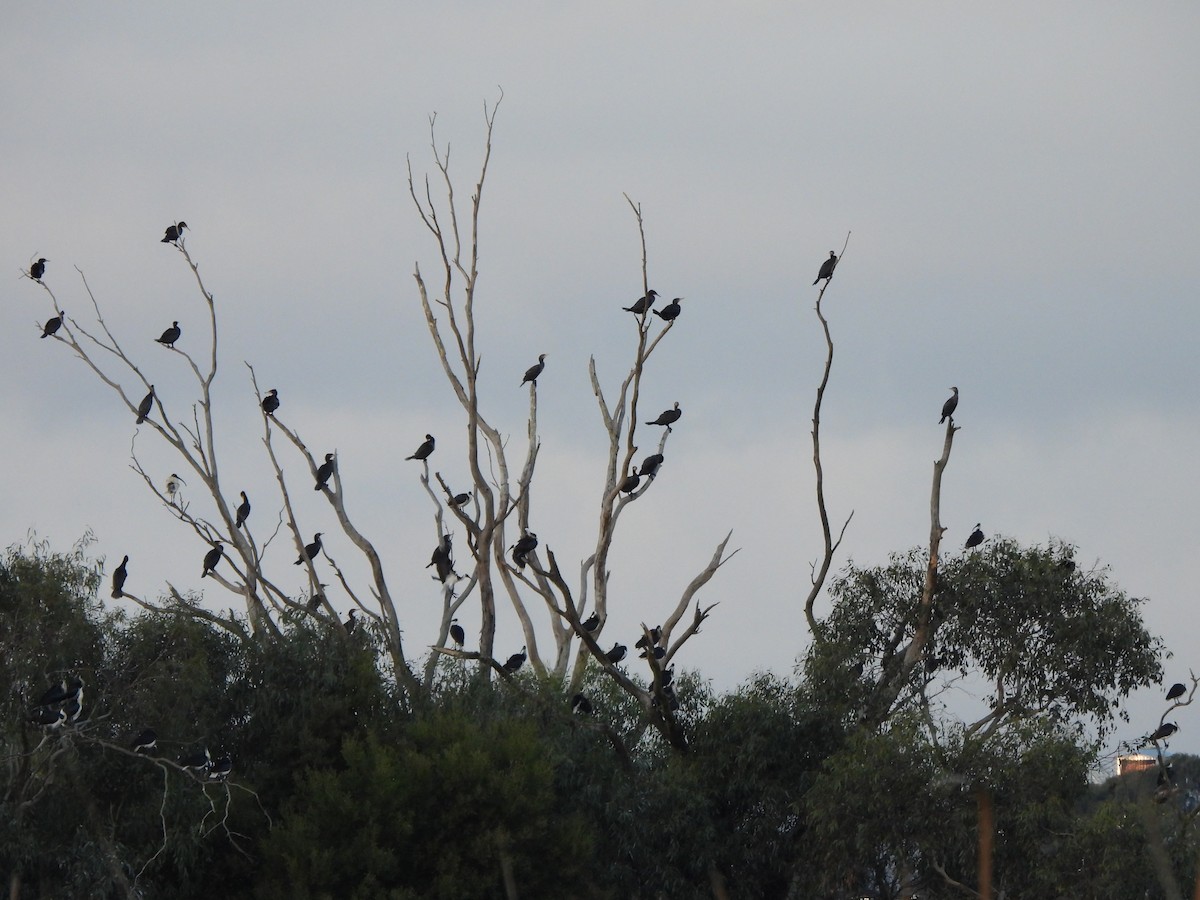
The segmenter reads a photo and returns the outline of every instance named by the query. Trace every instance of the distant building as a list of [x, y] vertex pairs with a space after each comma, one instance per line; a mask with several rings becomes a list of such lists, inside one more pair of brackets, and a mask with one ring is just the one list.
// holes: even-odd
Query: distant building
[[1157, 765], [1157, 757], [1147, 754], [1136, 753], [1117, 756], [1117, 769], [1116, 773], [1118, 777], [1128, 774], [1154, 769]]

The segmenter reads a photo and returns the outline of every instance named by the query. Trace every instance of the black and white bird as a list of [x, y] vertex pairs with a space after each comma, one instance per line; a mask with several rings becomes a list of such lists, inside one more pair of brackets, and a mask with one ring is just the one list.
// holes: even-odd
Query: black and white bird
[[648, 425], [660, 425], [669, 427], [679, 420], [682, 414], [679, 402], [677, 401], [673, 403], [673, 408], [665, 411], [660, 414], [657, 419], [646, 423]]
[[430, 434], [426, 434], [426, 439], [411, 456], [406, 457], [406, 460], [426, 460], [433, 453], [435, 446], [435, 438]]
[[176, 243], [182, 235], [183, 230], [187, 227], [185, 222], [181, 221], [167, 227], [165, 234], [161, 241], [165, 243]]
[[1159, 726], [1147, 739], [1151, 742], [1155, 742], [1165, 739], [1169, 737], [1179, 730], [1177, 724], [1171, 722], [1167, 722]]
[[449, 506], [456, 508], [461, 507], [469, 501], [471, 497], [471, 492], [462, 492], [451, 497], [449, 501]]
[[129, 556], [125, 555], [122, 561], [117, 568], [113, 571], [112, 580], [112, 589], [111, 596], [115, 599], [120, 599], [123, 595], [123, 587], [127, 578], [127, 564], [129, 560]]
[[593, 612], [588, 618], [581, 623], [583, 629], [590, 633], [595, 631], [599, 627], [600, 621], [600, 617], [598, 613]]
[[606, 658], [613, 664], [618, 663], [624, 659], [627, 653], [627, 647], [619, 643], [615, 643], [613, 648], [605, 654]]
[[64, 311], [59, 311], [58, 315], [48, 320], [45, 324], [41, 338], [43, 339], [53, 335], [59, 330], [63, 322], [65, 315]]
[[660, 310], [653, 310], [654, 314], [664, 321], [672, 321], [678, 317], [681, 311], [680, 302], [686, 298], [677, 297]]
[[523, 569], [526, 564], [528, 554], [532, 552], [538, 545], [538, 539], [536, 533], [527, 530], [518, 540], [514, 545], [512, 549], [512, 558], [514, 563], [519, 569]]
[[957, 406], [959, 398], [959, 389], [956, 387], [952, 387], [952, 396], [946, 400], [942, 408], [939, 424], [944, 423], [948, 417], [953, 425], [953, 414]]
[[1185, 685], [1181, 683], [1176, 683], [1171, 686], [1166, 695], [1166, 701], [1172, 701], [1182, 696], [1186, 693], [1187, 689]]
[[577, 693], [572, 697], [571, 706], [572, 713], [582, 715], [591, 715], [593, 712], [593, 706], [587, 697], [582, 693]]
[[273, 415], [278, 409], [280, 405], [277, 389], [270, 389], [261, 401], [262, 410], [268, 415]]
[[965, 542], [965, 548], [968, 549], [974, 548], [984, 542], [985, 537], [981, 529], [981, 523], [977, 523], [973, 531]]
[[347, 620], [343, 622], [343, 626], [347, 634], [348, 635], [353, 634], [358, 624], [357, 611], [352, 609], [349, 612]]
[[60, 704], [66, 700], [68, 696], [67, 680], [63, 679], [57, 684], [51, 686], [42, 694], [37, 703], [38, 706], [50, 706]]
[[165, 489], [169, 503], [174, 503], [182, 485], [186, 484], [181, 477], [173, 472], [168, 478], [165, 484]]
[[524, 645], [520, 652], [510, 656], [503, 665], [502, 668], [506, 673], [511, 674], [519, 670], [527, 658], [526, 648]]
[[209, 781], [224, 781], [228, 778], [232, 771], [233, 765], [231, 756], [227, 753], [213, 761], [206, 776]]
[[644, 296], [640, 298], [630, 307], [623, 308], [624, 310], [639, 315], [644, 315], [653, 305], [657, 297], [657, 292], [653, 290], [649, 290]]
[[178, 321], [174, 321], [171, 327], [165, 330], [160, 337], [154, 340], [165, 346], [173, 349], [175, 342], [181, 337], [181, 331]]
[[629, 475], [623, 480], [618, 489], [622, 493], [630, 494], [636, 490], [640, 483], [640, 476], [635, 466]]
[[223, 556], [223, 544], [220, 542], [215, 542], [212, 549], [205, 555], [203, 562], [202, 578], [213, 572]]
[[63, 705], [62, 710], [65, 716], [65, 724], [75, 724], [82, 715], [83, 708], [82, 697], [82, 692], [78, 698], [74, 698], [69, 700]]
[[179, 758], [178, 763], [183, 769], [191, 771], [206, 771], [211, 765], [212, 761], [208, 748], [204, 747], [202, 750], [194, 751], [184, 755]]
[[521, 385], [528, 383], [536, 384], [537, 377], [544, 371], [546, 354], [539, 354], [538, 363], [528, 368], [525, 373]]
[[431, 555], [431, 561], [425, 568], [434, 567], [438, 580], [444, 584], [452, 573], [454, 575], [452, 555], [452, 535], [448, 533], [443, 535], [441, 540]]
[[649, 638], [645, 633], [640, 637], [635, 644], [635, 648], [640, 649], [658, 645], [661, 639], [662, 631], [661, 625], [649, 630]]
[[835, 251], [831, 250], [828, 259], [824, 260], [819, 270], [818, 276], [813, 283], [814, 286], [824, 278], [827, 283], [831, 278], [838, 261]]
[[303, 563], [307, 560], [312, 560], [321, 552], [322, 546], [321, 539], [322, 533], [316, 533], [312, 542], [304, 546], [303, 551], [294, 564], [299, 565]]
[[152, 409], [155, 396], [155, 387], [151, 384], [149, 393], [141, 400], [137, 409], [137, 418], [135, 424], [141, 425], [149, 415]]
[[30, 722], [47, 730], [53, 730], [59, 728], [67, 722], [67, 714], [61, 709], [53, 709], [43, 706], [32, 712], [29, 717]]
[[663, 454], [657, 453], [645, 458], [642, 462], [640, 469], [640, 476], [653, 479], [664, 460]]
[[326, 453], [323, 464], [318, 467], [316, 474], [316, 482], [314, 490], [320, 490], [327, 487], [327, 484], [335, 469], [335, 457], [333, 453]]
[[461, 625], [457, 624], [457, 619], [452, 619], [449, 629], [449, 634], [453, 642], [460, 648], [464, 646], [465, 642], [465, 632]]
[[49, 260], [44, 258], [40, 258], [32, 264], [30, 268], [30, 277], [34, 280], [40, 282], [45, 272], [45, 265]]
[[245, 491], [240, 491], [241, 502], [236, 509], [235, 514], [235, 529], [240, 528], [244, 525], [251, 511], [251, 505]]
[[157, 747], [157, 735], [153, 728], [146, 728], [134, 739], [131, 745], [133, 752], [141, 754], [147, 753]]

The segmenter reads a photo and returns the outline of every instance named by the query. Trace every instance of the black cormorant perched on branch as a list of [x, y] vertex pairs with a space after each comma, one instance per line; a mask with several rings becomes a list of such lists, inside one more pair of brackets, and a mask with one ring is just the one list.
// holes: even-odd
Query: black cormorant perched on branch
[[600, 623], [600, 617], [598, 613], [593, 612], [588, 618], [581, 623], [583, 629], [590, 633], [595, 631], [598, 627]]
[[1172, 701], [1185, 694], [1187, 689], [1185, 685], [1181, 683], [1174, 683], [1166, 694], [1166, 701]]
[[343, 624], [347, 634], [349, 635], [354, 633], [358, 623], [356, 610], [352, 609], [348, 613], [348, 618]]
[[432, 434], [427, 434], [426, 439], [412, 455], [406, 457], [406, 460], [418, 460], [422, 461], [428, 459], [434, 450], [436, 442]]
[[656, 453], [645, 458], [641, 464], [640, 471], [641, 476], [653, 479], [664, 459], [663, 455]]
[[457, 624], [457, 619], [453, 619], [449, 628], [449, 635], [454, 643], [460, 648], [464, 646], [465, 642], [465, 632], [461, 625]]
[[262, 400], [261, 405], [264, 412], [268, 415], [273, 415], [278, 409], [280, 405], [277, 389], [270, 389]]
[[251, 510], [251, 505], [245, 491], [241, 491], [240, 494], [242, 501], [236, 509], [235, 529], [242, 527], [245, 523]]
[[630, 473], [623, 481], [619, 487], [619, 491], [623, 493], [630, 494], [637, 489], [640, 483], [640, 476], [635, 466]]
[[185, 222], [181, 221], [166, 228], [165, 235], [160, 241], [166, 243], [176, 243], [182, 235], [183, 230], [188, 227]]
[[155, 340], [161, 344], [173, 349], [175, 342], [181, 337], [181, 331], [178, 321], [174, 321], [171, 327], [165, 330], [160, 337]]
[[114, 571], [112, 577], [112, 589], [111, 596], [115, 599], [120, 599], [123, 595], [123, 587], [126, 581], [127, 575], [127, 564], [129, 560], [129, 556], [125, 555], [121, 563]]
[[313, 542], [304, 546], [303, 551], [294, 564], [298, 565], [302, 564], [305, 560], [312, 560], [320, 553], [322, 548], [321, 539], [322, 533], [315, 533]]
[[814, 287], [820, 280], [825, 279], [827, 283], [831, 278], [838, 261], [835, 251], [831, 250], [829, 258], [824, 261], [821, 266], [817, 277], [813, 283]]
[[204, 556], [202, 578], [206, 576], [215, 569], [222, 557], [223, 553], [223, 544], [220, 542], [215, 542], [212, 549]]
[[66, 700], [68, 696], [67, 683], [64, 678], [59, 683], [48, 688], [39, 699], [37, 705], [42, 706], [47, 706], [59, 704]]
[[131, 746], [134, 753], [146, 753], [156, 748], [157, 739], [156, 732], [152, 728], [146, 728], [134, 739]]
[[54, 335], [61, 327], [66, 313], [59, 311], [57, 316], [50, 319], [45, 323], [43, 331], [41, 335], [41, 339]]
[[1165, 739], [1169, 737], [1179, 730], [1176, 723], [1168, 722], [1161, 725], [1149, 736], [1148, 741], [1155, 742]]
[[977, 523], [973, 531], [965, 542], [965, 548], [968, 549], [974, 548], [984, 542], [985, 537], [981, 529], [981, 523]]
[[672, 409], [664, 411], [654, 420], [644, 424], [651, 425], [661, 425], [669, 427], [679, 420], [682, 414], [679, 402], [675, 401]]
[[333, 453], [327, 453], [324, 458], [324, 462], [317, 470], [314, 490], [320, 490], [326, 487], [328, 482], [334, 471], [335, 465]]
[[512, 549], [512, 559], [519, 569], [523, 569], [526, 564], [526, 557], [538, 546], [538, 539], [536, 533], [529, 531], [522, 535], [514, 545]]
[[657, 297], [657, 292], [653, 290], [649, 290], [643, 297], [639, 299], [630, 307], [622, 308], [625, 310], [640, 315], [644, 315], [653, 305]]
[[644, 633], [635, 644], [635, 648], [641, 649], [657, 645], [661, 641], [662, 630], [661, 626], [650, 629], [649, 640]]
[[432, 553], [431, 560], [425, 568], [434, 567], [439, 581], [444, 584], [450, 575], [454, 574], [452, 556], [452, 535], [448, 533], [443, 535], [442, 540]]
[[503, 665], [502, 668], [506, 673], [511, 674], [519, 670], [527, 658], [526, 648], [524, 645], [520, 652], [512, 655], [508, 659]]
[[44, 258], [40, 258], [31, 265], [29, 274], [32, 279], [40, 282], [44, 274], [45, 269], [45, 265], [48, 260]]
[[939, 424], [944, 423], [949, 417], [952, 425], [953, 421], [952, 416], [957, 406], [959, 398], [959, 389], [956, 387], [952, 387], [952, 396], [946, 400], [943, 406]]
[[154, 385], [151, 385], [149, 393], [141, 400], [137, 409], [137, 418], [135, 424], [141, 425], [151, 412], [155, 398], [154, 389]]
[[652, 312], [664, 321], [672, 321], [680, 315], [681, 310], [680, 303], [684, 298], [679, 297], [675, 298], [661, 310], [652, 310]]
[[525, 373], [521, 384], [530, 383], [536, 384], [536, 380], [543, 370], [545, 365], [546, 354], [539, 354], [538, 363], [528, 368]]
[[593, 712], [593, 706], [587, 697], [582, 693], [577, 693], [572, 697], [571, 706], [572, 713], [584, 715], [591, 715]]
[[627, 653], [627, 647], [619, 643], [615, 643], [613, 648], [605, 654], [606, 658], [613, 664], [618, 663], [624, 659]]

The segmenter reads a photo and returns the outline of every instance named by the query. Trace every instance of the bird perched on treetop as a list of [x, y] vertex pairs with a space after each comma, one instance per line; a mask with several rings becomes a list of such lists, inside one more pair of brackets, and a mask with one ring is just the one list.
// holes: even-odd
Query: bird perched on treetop
[[236, 510], [235, 529], [242, 527], [245, 523], [251, 510], [251, 506], [246, 492], [242, 491], [240, 493], [242, 500]]
[[151, 412], [155, 398], [154, 389], [154, 385], [151, 385], [149, 393], [142, 400], [137, 409], [137, 418], [135, 424], [141, 425]]
[[176, 243], [182, 235], [183, 230], [188, 227], [185, 222], [181, 221], [166, 228], [165, 235], [160, 241], [166, 243]]
[[32, 279], [40, 282], [44, 274], [45, 269], [45, 265], [48, 260], [44, 258], [40, 258], [31, 265], [29, 274]]
[[627, 651], [626, 646], [619, 643], [615, 643], [613, 648], [605, 654], [606, 658], [613, 664], [619, 663], [625, 658]]
[[430, 563], [425, 568], [434, 567], [439, 581], [444, 584], [450, 575], [454, 573], [452, 555], [452, 535], [446, 532], [432, 554]]
[[261, 401], [261, 406], [265, 414], [272, 415], [276, 412], [280, 405], [277, 389], [270, 389]]
[[57, 316], [50, 319], [45, 323], [41, 338], [45, 338], [55, 334], [61, 327], [65, 313], [60, 310]]
[[168, 477], [165, 487], [169, 502], [174, 503], [182, 485], [186, 483], [177, 474], [173, 473]]
[[358, 624], [357, 615], [357, 611], [353, 609], [349, 611], [349, 617], [343, 624], [347, 634], [353, 634]]
[[625, 310], [640, 315], [644, 315], [653, 305], [657, 297], [657, 292], [653, 290], [649, 290], [643, 297], [638, 300], [630, 307], [622, 308]]
[[640, 471], [641, 476], [653, 479], [664, 459], [663, 455], [656, 453], [645, 458], [641, 464]]
[[623, 493], [629, 494], [636, 490], [640, 483], [640, 476], [635, 466], [624, 480], [619, 487], [619, 491]]
[[528, 368], [525, 373], [521, 384], [530, 383], [536, 384], [536, 380], [543, 370], [545, 365], [546, 354], [539, 354], [538, 363]]
[[661, 310], [652, 310], [654, 314], [664, 321], [672, 321], [680, 315], [681, 310], [680, 303], [684, 298], [677, 297]]
[[220, 542], [215, 542], [212, 549], [204, 556], [202, 578], [206, 576], [213, 571], [222, 558], [223, 552], [223, 544]]
[[981, 529], [981, 523], [977, 523], [974, 530], [965, 542], [965, 548], [970, 549], [979, 545], [986, 539]]
[[406, 457], [406, 460], [426, 460], [433, 453], [435, 446], [435, 440], [432, 434], [427, 434], [426, 439], [412, 455]]
[[123, 587], [127, 577], [127, 564], [129, 560], [129, 556], [125, 555], [119, 566], [114, 570], [112, 578], [112, 597], [117, 600], [123, 596]]
[[171, 327], [165, 330], [160, 337], [155, 340], [161, 344], [173, 349], [175, 343], [181, 335], [181, 331], [178, 321], [174, 321]]
[[1149, 737], [1148, 741], [1155, 742], [1169, 737], [1179, 730], [1176, 723], [1167, 722], [1159, 726]]
[[333, 452], [325, 454], [324, 463], [317, 470], [314, 490], [320, 490], [327, 487], [327, 483], [334, 471], [335, 465]]
[[303, 551], [294, 564], [298, 565], [302, 564], [305, 560], [312, 560], [320, 553], [322, 548], [321, 539], [322, 533], [315, 533], [313, 542], [304, 546]]
[[1172, 701], [1185, 694], [1187, 689], [1185, 685], [1181, 683], [1174, 683], [1166, 694], [1166, 701]]
[[939, 424], [944, 423], [948, 417], [953, 422], [952, 416], [957, 406], [959, 397], [959, 389], [956, 387], [952, 387], [952, 396], [946, 400], [942, 408], [941, 418]]
[[525, 646], [523, 646], [520, 652], [512, 655], [507, 660], [502, 667], [505, 672], [511, 674], [519, 670], [526, 660], [527, 656]]
[[821, 266], [817, 277], [813, 283], [814, 287], [820, 280], [825, 279], [827, 283], [831, 278], [838, 261], [835, 251], [830, 250], [829, 258], [824, 261]]
[[663, 425], [669, 427], [677, 421], [678, 421], [682, 414], [679, 402], [675, 401], [672, 409], [662, 412], [656, 420], [644, 424], [649, 425]]

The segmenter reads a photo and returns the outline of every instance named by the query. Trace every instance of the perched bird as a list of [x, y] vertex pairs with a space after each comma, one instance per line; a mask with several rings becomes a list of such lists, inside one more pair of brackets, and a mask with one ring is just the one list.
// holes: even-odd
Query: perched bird
[[435, 445], [435, 439], [431, 434], [427, 434], [426, 439], [412, 455], [406, 457], [406, 460], [426, 460], [433, 452]]
[[335, 465], [333, 453], [326, 453], [323, 464], [317, 469], [316, 478], [315, 490], [320, 490], [326, 487], [328, 482], [334, 471]]
[[150, 414], [155, 397], [153, 384], [151, 385], [149, 393], [141, 400], [137, 409], [137, 418], [135, 424], [141, 425]]
[[462, 506], [470, 500], [471, 496], [471, 492], [462, 492], [451, 497], [449, 503], [451, 507], [457, 508]]
[[166, 492], [169, 502], [174, 503], [181, 486], [186, 483], [177, 474], [173, 473], [168, 477], [165, 486]]
[[37, 705], [40, 706], [48, 706], [60, 704], [68, 698], [67, 682], [64, 678], [59, 683], [48, 688], [39, 699]]
[[67, 714], [61, 709], [53, 710], [48, 707], [41, 707], [30, 714], [29, 720], [33, 724], [48, 730], [55, 729], [61, 727], [67, 721]]
[[268, 415], [273, 415], [278, 409], [280, 405], [277, 389], [270, 389], [262, 400], [261, 405], [264, 412]]
[[526, 370], [521, 385], [528, 383], [532, 383], [536, 384], [536, 380], [543, 370], [545, 365], [546, 354], [540, 354], [536, 365], [532, 366]]
[[66, 701], [71, 701], [82, 702], [84, 689], [84, 681], [80, 678], [75, 678], [68, 687], [64, 699]]
[[251, 510], [251, 506], [246, 492], [242, 491], [240, 493], [242, 500], [236, 510], [235, 529], [242, 527], [245, 523]]
[[598, 627], [600, 623], [600, 618], [599, 614], [594, 612], [594, 613], [581, 623], [582, 628], [590, 633], [595, 631]]
[[32, 279], [40, 282], [44, 274], [45, 269], [45, 265], [48, 260], [44, 258], [40, 258], [31, 265], [29, 274]]
[[202, 578], [206, 576], [213, 571], [222, 558], [223, 552], [223, 544], [220, 542], [215, 542], [212, 549], [204, 556]]
[[123, 587], [127, 578], [127, 564], [129, 560], [129, 556], [125, 555], [121, 563], [114, 571], [112, 577], [112, 589], [111, 596], [115, 599], [120, 599], [123, 595]]
[[453, 564], [451, 552], [452, 535], [448, 533], [443, 536], [441, 541], [432, 554], [430, 563], [425, 568], [435, 567], [438, 579], [444, 584], [449, 576], [453, 573]]
[[460, 648], [464, 646], [465, 642], [465, 632], [461, 625], [457, 624], [457, 619], [453, 619], [449, 628], [449, 634], [453, 642]]
[[654, 314], [664, 321], [672, 321], [678, 317], [681, 311], [680, 303], [684, 298], [679, 297], [675, 298], [661, 310], [653, 310]]
[[981, 523], [977, 523], [974, 530], [965, 542], [965, 548], [970, 549], [979, 545], [986, 539], [981, 529]]
[[1181, 683], [1176, 683], [1171, 686], [1166, 695], [1166, 701], [1172, 701], [1182, 696], [1186, 693], [1187, 689], [1185, 685]]
[[641, 476], [653, 479], [664, 459], [662, 454], [656, 453], [645, 458], [641, 464], [640, 471]]
[[827, 283], [831, 278], [837, 263], [838, 259], [835, 252], [831, 250], [829, 258], [824, 261], [821, 266], [817, 277], [813, 283], [814, 287], [820, 280], [825, 279]]
[[661, 687], [666, 688], [672, 684], [674, 677], [674, 663], [672, 665], [661, 671], [656, 680]]
[[572, 697], [571, 704], [572, 713], [584, 715], [591, 715], [593, 712], [593, 706], [587, 697], [582, 693], [577, 693]]
[[82, 700], [82, 695], [80, 698], [67, 701], [62, 708], [62, 711], [65, 715], [65, 719], [66, 723], [74, 724], [78, 721], [83, 711]]
[[943, 406], [939, 424], [944, 423], [948, 417], [953, 422], [952, 416], [957, 406], [959, 397], [959, 389], [956, 387], [952, 387], [952, 396], [946, 400]]
[[649, 639], [644, 633], [635, 644], [635, 648], [640, 649], [646, 648], [657, 645], [661, 641], [662, 630], [661, 626], [657, 626], [650, 630]]
[[675, 401], [672, 409], [664, 411], [658, 416], [656, 420], [645, 423], [648, 425], [661, 425], [669, 427], [673, 424], [678, 421], [682, 414], [679, 402]]
[[526, 660], [527, 656], [525, 646], [523, 646], [520, 652], [512, 655], [508, 659], [503, 665], [502, 668], [506, 673], [511, 674], [519, 670]]
[[207, 777], [209, 781], [225, 781], [231, 773], [233, 766], [231, 756], [226, 753], [213, 762], [209, 769]]
[[146, 753], [156, 748], [157, 742], [156, 732], [150, 728], [146, 728], [132, 741], [132, 750], [136, 753]]
[[623, 493], [630, 494], [637, 489], [640, 483], [640, 476], [635, 466], [630, 473], [623, 481], [619, 487], [619, 491]]
[[181, 335], [181, 331], [178, 321], [174, 321], [171, 327], [165, 330], [160, 337], [156, 341], [163, 345], [173, 349], [175, 343]]
[[312, 560], [320, 553], [322, 548], [321, 539], [322, 533], [315, 533], [313, 542], [304, 546], [303, 551], [294, 564], [299, 565], [308, 560]]
[[526, 564], [526, 557], [530, 553], [537, 547], [538, 541], [536, 533], [529, 531], [524, 533], [520, 539], [515, 543], [512, 549], [512, 559], [519, 569], [523, 569]]
[[54, 335], [61, 327], [65, 314], [63, 311], [59, 311], [57, 316], [50, 319], [45, 323], [43, 331], [41, 335], [41, 339]]
[[1150, 735], [1148, 741], [1155, 742], [1169, 737], [1178, 731], [1178, 726], [1174, 723], [1168, 722], [1161, 725]]
[[208, 748], [206, 747], [201, 750], [193, 752], [180, 757], [178, 761], [179, 765], [186, 770], [191, 770], [200, 771], [207, 770], [211, 764], [211, 757]]
[[627, 651], [626, 646], [619, 643], [615, 643], [613, 648], [605, 654], [606, 658], [613, 664], [618, 663], [625, 658]]
[[655, 659], [661, 659], [665, 656], [666, 650], [660, 646], [655, 645], [653, 646], [648, 646], [639, 653], [639, 657], [645, 659], [649, 657], [652, 653]]
[[353, 609], [349, 611], [348, 619], [342, 624], [346, 631], [347, 635], [353, 634], [358, 624], [357, 611]]
[[309, 612], [315, 613], [326, 600], [322, 590], [326, 585], [320, 582], [317, 587], [313, 592], [307, 603], [307, 608]]
[[653, 290], [649, 290], [643, 297], [639, 299], [630, 307], [622, 308], [625, 310], [640, 315], [644, 315], [653, 305], [657, 297], [657, 292]]
[[183, 230], [187, 227], [185, 222], [181, 221], [170, 226], [165, 231], [165, 235], [160, 241], [166, 243], [176, 243], [182, 235]]

